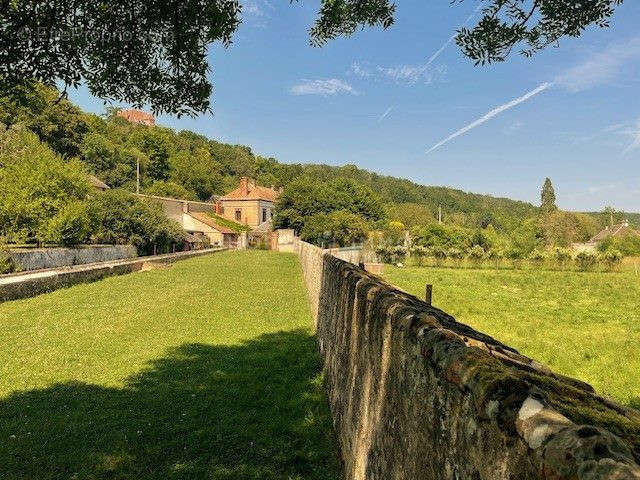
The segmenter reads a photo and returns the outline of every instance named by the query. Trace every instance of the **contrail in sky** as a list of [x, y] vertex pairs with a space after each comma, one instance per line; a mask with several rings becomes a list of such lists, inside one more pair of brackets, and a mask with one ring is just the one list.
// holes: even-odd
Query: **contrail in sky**
[[[452, 43], [455, 38], [457, 34], [453, 34], [429, 59], [424, 67], [427, 67], [440, 56], [441, 53]], [[482, 3], [481, 2], [473, 12], [465, 21], [459, 28], [465, 27], [482, 7]]]
[[393, 107], [390, 107], [379, 117], [378, 122], [380, 122], [384, 119], [390, 114], [393, 109]]
[[520, 104], [526, 101], [551, 87], [554, 84], [550, 82], [545, 82], [533, 90], [520, 97], [515, 99], [492, 110], [480, 118], [452, 134], [426, 151], [427, 155], [452, 140], [483, 124], [499, 114]]

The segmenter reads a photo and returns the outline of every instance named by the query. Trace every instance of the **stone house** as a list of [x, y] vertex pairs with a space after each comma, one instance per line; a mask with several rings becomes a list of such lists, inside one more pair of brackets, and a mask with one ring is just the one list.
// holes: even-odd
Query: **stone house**
[[621, 238], [630, 235], [635, 235], [640, 236], [640, 232], [632, 228], [626, 219], [623, 223], [607, 226], [585, 243], [576, 243], [572, 244], [572, 248], [576, 251], [580, 252], [582, 251], [595, 252], [599, 243], [610, 237]]
[[609, 237], [616, 237], [620, 238], [629, 235], [635, 235], [640, 236], [640, 233], [632, 228], [627, 220], [619, 224], [608, 226], [590, 239], [589, 243], [597, 244]]
[[238, 188], [219, 198], [216, 204], [216, 211], [219, 215], [247, 226], [252, 230], [269, 230], [274, 212], [275, 204], [281, 192], [274, 187], [266, 187], [257, 185], [255, 180], [246, 177], [242, 177]]
[[238, 229], [234, 229], [216, 222], [216, 205], [211, 203], [177, 199], [172, 198], [138, 194], [137, 196], [150, 199], [161, 205], [166, 216], [170, 219], [179, 223], [188, 234], [196, 236], [206, 236], [212, 246], [224, 246], [230, 248], [235, 248], [238, 244], [240, 240], [242, 225], [238, 225]]

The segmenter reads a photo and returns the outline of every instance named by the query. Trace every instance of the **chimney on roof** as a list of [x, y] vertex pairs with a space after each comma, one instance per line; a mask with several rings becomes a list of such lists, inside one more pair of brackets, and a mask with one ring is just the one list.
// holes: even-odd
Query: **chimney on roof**
[[240, 182], [240, 186], [241, 194], [245, 196], [248, 194], [248, 178], [246, 177], [241, 177]]

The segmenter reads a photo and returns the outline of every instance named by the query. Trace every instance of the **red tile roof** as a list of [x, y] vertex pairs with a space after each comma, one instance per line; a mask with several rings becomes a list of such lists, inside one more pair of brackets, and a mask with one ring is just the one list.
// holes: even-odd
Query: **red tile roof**
[[130, 109], [127, 110], [122, 110], [118, 111], [117, 115], [124, 118], [130, 122], [142, 124], [147, 125], [155, 125], [155, 120], [154, 116], [146, 112], [140, 110]]
[[245, 177], [242, 177], [240, 186], [234, 190], [221, 197], [220, 200], [262, 200], [274, 202], [279, 198], [279, 192], [274, 189], [257, 185], [252, 181]]

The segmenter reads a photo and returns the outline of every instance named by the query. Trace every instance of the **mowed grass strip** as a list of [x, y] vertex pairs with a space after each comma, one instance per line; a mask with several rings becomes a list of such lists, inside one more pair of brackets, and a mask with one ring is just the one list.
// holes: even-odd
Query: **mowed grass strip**
[[475, 270], [440, 268], [400, 268], [384, 265], [387, 281], [412, 294], [424, 299], [425, 283], [433, 284], [433, 305], [455, 316], [457, 320], [491, 336], [546, 364], [556, 371], [588, 382], [599, 392], [627, 405], [640, 409], [640, 277], [632, 273], [594, 273], [504, 270]]
[[311, 327], [311, 319], [298, 260], [294, 255], [252, 251], [220, 253], [176, 263], [169, 268], [110, 278], [28, 299], [0, 304], [0, 478], [5, 479], [174, 479], [255, 480], [337, 479], [339, 469], [328, 410], [319, 374], [321, 367]]

